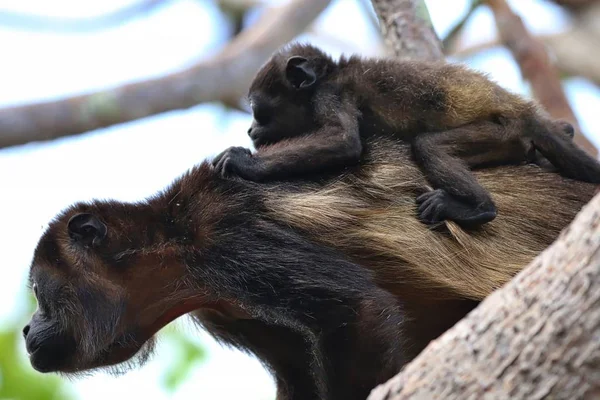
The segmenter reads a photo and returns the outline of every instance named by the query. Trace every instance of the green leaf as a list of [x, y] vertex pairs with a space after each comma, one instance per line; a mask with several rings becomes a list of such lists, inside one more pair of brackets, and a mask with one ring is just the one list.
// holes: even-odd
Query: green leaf
[[167, 367], [162, 379], [163, 386], [170, 392], [173, 392], [189, 377], [190, 373], [198, 364], [206, 359], [206, 351], [201, 345], [192, 340], [186, 335], [173, 329], [169, 329], [164, 333], [170, 340], [174, 341], [177, 348], [176, 352], [177, 356], [175, 362], [171, 365]]

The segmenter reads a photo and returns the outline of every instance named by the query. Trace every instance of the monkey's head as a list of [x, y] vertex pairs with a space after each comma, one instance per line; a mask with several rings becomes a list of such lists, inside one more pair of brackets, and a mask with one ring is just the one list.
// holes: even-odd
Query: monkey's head
[[30, 270], [30, 284], [39, 306], [23, 330], [27, 350], [33, 367], [40, 372], [78, 373], [97, 368], [113, 366], [112, 371], [119, 372], [114, 366], [129, 360], [142, 363], [151, 352], [154, 334], [172, 320], [196, 308], [193, 295], [187, 289], [184, 268], [176, 251], [163, 236], [160, 227], [161, 223], [148, 206], [106, 202], [99, 202], [91, 204], [78, 204], [65, 211], [53, 220], [36, 247]]
[[254, 119], [248, 133], [256, 148], [257, 147], [304, 134], [315, 128], [313, 99], [321, 86], [326, 84], [328, 76], [336, 70], [337, 65], [333, 59], [319, 49], [311, 45], [293, 44], [278, 51], [258, 72], [250, 86], [248, 97], [251, 105]]

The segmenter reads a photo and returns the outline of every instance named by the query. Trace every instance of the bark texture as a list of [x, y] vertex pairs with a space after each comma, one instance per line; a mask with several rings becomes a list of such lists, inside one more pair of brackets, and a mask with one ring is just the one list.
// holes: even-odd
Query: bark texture
[[596, 195], [555, 242], [504, 287], [489, 296], [480, 306], [429, 346], [396, 377], [375, 389], [368, 400], [433, 399], [558, 399], [571, 400], [600, 398], [600, 195]]
[[371, 0], [380, 22], [380, 29], [387, 46], [397, 58], [409, 58], [427, 60], [439, 60], [444, 58], [440, 41], [435, 32], [424, 0]]
[[183, 71], [98, 92], [52, 101], [0, 109], [0, 148], [36, 141], [47, 140], [78, 134], [96, 129], [130, 121], [173, 110], [184, 109], [209, 101], [221, 101], [227, 104], [237, 104], [246, 91], [255, 73], [275, 50], [301, 33], [329, 4], [330, 0], [292, 0], [283, 6], [273, 7], [256, 23], [233, 40], [213, 59], [199, 63]]

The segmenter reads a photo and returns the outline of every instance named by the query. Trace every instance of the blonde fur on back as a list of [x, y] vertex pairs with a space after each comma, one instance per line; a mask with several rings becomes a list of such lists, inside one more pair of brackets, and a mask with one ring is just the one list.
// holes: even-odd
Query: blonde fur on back
[[473, 231], [465, 231], [452, 222], [431, 228], [419, 222], [416, 217], [415, 196], [427, 189], [427, 183], [419, 170], [411, 160], [409, 148], [391, 141], [378, 140], [369, 144], [369, 154], [360, 169], [315, 190], [296, 193], [274, 191], [267, 197], [266, 204], [273, 216], [305, 232], [315, 240], [337, 248], [352, 256], [358, 262], [374, 271], [379, 284], [395, 293], [402, 292], [405, 297], [423, 298], [423, 294], [440, 299], [447, 298], [462, 298], [481, 300], [509, 280], [555, 239], [593, 194], [595, 185], [574, 181], [534, 165], [510, 166], [475, 171], [477, 179], [491, 193], [499, 211], [496, 220]]

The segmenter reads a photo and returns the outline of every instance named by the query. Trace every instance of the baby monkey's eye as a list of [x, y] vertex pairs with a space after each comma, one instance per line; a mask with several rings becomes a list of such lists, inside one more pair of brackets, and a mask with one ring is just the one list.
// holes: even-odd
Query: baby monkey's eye
[[38, 297], [38, 290], [37, 285], [35, 282], [33, 285], [33, 289], [34, 295], [37, 300]]
[[253, 109], [253, 115], [256, 122], [260, 125], [266, 125], [270, 122], [272, 115], [272, 110], [270, 107], [264, 106], [260, 105], [262, 106], [254, 106]]

